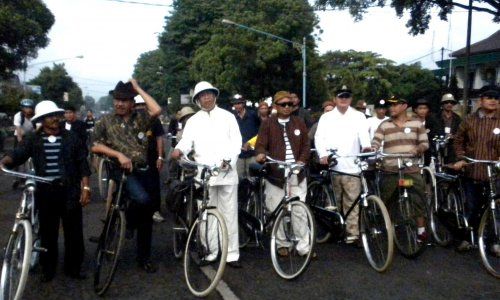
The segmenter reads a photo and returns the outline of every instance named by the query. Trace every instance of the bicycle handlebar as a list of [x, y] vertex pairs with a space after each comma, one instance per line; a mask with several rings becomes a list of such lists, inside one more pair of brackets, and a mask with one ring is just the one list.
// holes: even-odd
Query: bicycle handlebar
[[500, 163], [500, 161], [486, 160], [479, 160], [471, 158], [466, 156], [462, 156], [461, 158], [469, 162], [470, 163], [479, 163], [495, 165]]
[[216, 176], [221, 172], [221, 168], [216, 166], [211, 166], [204, 164], [199, 163], [195, 161], [191, 160], [184, 156], [182, 156], [180, 160], [181, 164], [180, 164], [182, 168], [183, 163], [184, 164], [195, 167], [200, 167], [209, 171], [209, 172], [212, 176]]
[[380, 157], [397, 158], [418, 158], [420, 157], [413, 155], [415, 154], [405, 153], [390, 153], [378, 152], [378, 155], [382, 156]]
[[55, 179], [51, 178], [43, 177], [30, 174], [26, 173], [16, 172], [18, 171], [13, 171], [8, 169], [3, 166], [1, 166], [1, 170], [6, 174], [12, 176], [25, 179], [30, 179], [34, 180], [38, 182], [48, 183], [52, 183]]

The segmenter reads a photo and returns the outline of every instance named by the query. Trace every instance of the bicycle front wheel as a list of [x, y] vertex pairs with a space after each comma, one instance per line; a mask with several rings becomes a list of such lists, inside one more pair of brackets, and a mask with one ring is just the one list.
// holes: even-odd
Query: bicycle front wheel
[[126, 226], [125, 213], [117, 208], [111, 207], [109, 211], [103, 230], [99, 239], [96, 255], [96, 268], [94, 274], [94, 290], [97, 295], [101, 296], [105, 294], [113, 279], [116, 269], [125, 234]]
[[207, 209], [199, 213], [202, 213], [194, 222], [190, 230], [187, 240], [184, 257], [184, 271], [186, 282], [191, 293], [198, 297], [202, 297], [206, 296], [216, 288], [224, 272], [225, 268], [228, 251], [228, 234], [226, 224], [221, 214], [215, 209]]
[[499, 200], [497, 199], [495, 209], [487, 208], [482, 217], [479, 229], [479, 247], [481, 259], [483, 264], [489, 273], [495, 277], [500, 279], [500, 215]]
[[429, 218], [429, 224], [430, 230], [435, 241], [439, 245], [445, 247], [449, 245], [453, 241], [451, 233], [442, 221], [440, 217], [442, 216], [444, 211], [450, 211], [459, 209], [453, 204], [458, 202], [458, 191], [450, 187], [446, 186], [439, 186], [436, 201], [431, 203], [428, 214]]
[[305, 271], [309, 264], [314, 253], [314, 249], [316, 236], [316, 229], [313, 215], [309, 207], [304, 203], [298, 200], [287, 202], [278, 215], [273, 225], [271, 236], [271, 257], [274, 269], [282, 278], [290, 280], [296, 278]]
[[417, 201], [416, 196], [409, 192], [407, 197], [401, 197], [396, 201], [392, 202], [390, 206], [390, 215], [394, 230], [394, 238], [396, 246], [403, 256], [407, 258], [415, 258], [423, 252], [425, 245], [425, 241], [419, 241], [418, 236], [417, 216], [416, 211], [416, 205], [415, 201]]
[[106, 199], [108, 197], [109, 181], [109, 177], [107, 163], [105, 159], [100, 159], [98, 170], [98, 187], [100, 195], [102, 199]]
[[0, 279], [0, 298], [6, 300], [17, 299], [21, 299], [22, 297], [27, 280], [30, 267], [30, 261], [32, 250], [32, 232], [30, 223], [25, 220], [21, 220], [15, 227], [9, 238], [8, 244], [5, 253]]
[[378, 272], [385, 272], [391, 263], [393, 258], [394, 245], [392, 228], [392, 224], [389, 215], [385, 206], [381, 199], [375, 195], [371, 195], [366, 198], [366, 206], [362, 206], [360, 213], [360, 232], [365, 254], [371, 266]]
[[[332, 203], [331, 198], [326, 187], [321, 182], [317, 181], [312, 181], [309, 185], [307, 189], [307, 194], [306, 203], [311, 206], [316, 206], [322, 208], [332, 207]], [[324, 226], [319, 221], [316, 225], [316, 243], [324, 243], [328, 241], [331, 237], [331, 232]]]

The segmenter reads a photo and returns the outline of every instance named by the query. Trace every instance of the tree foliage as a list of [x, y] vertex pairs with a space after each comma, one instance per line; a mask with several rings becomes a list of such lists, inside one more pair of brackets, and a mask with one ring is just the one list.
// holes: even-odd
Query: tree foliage
[[11, 76], [12, 71], [26, 68], [26, 62], [27, 58], [35, 58], [39, 49], [46, 47], [49, 41], [47, 35], [55, 20], [53, 15], [43, 2], [39, 0], [1, 0], [0, 5], [0, 78], [7, 78]]
[[323, 101], [326, 95], [326, 89], [322, 75], [320, 62], [312, 34], [318, 22], [313, 10], [306, 0], [217, 0], [213, 1], [177, 0], [173, 3], [174, 11], [167, 19], [165, 29], [160, 38], [160, 54], [143, 55], [136, 66], [136, 73], [141, 81], [148, 76], [141, 71], [149, 70], [149, 77], [153, 77], [155, 63], [148, 60], [156, 61], [162, 68], [165, 97], [171, 97], [175, 106], [178, 101], [180, 93], [188, 93], [198, 80], [208, 80], [221, 89], [221, 102], [232, 94], [239, 93], [252, 100], [257, 100], [271, 95], [280, 90], [291, 90], [300, 95], [302, 91], [302, 59], [300, 50], [290, 44], [278, 41], [260, 34], [222, 23], [222, 19], [226, 18], [262, 31], [274, 34], [301, 44], [303, 36], [307, 38], [307, 66], [308, 84], [307, 88], [308, 104]]
[[67, 73], [63, 63], [60, 64], [54, 64], [52, 68], [48, 67], [44, 67], [37, 76], [30, 81], [29, 84], [33, 84], [41, 86], [42, 93], [41, 95], [43, 99], [48, 99], [54, 101], [58, 105], [63, 105], [64, 92], [68, 92], [69, 102], [79, 108], [83, 103], [82, 91], [80, 88]]
[[[431, 18], [431, 10], [435, 8], [439, 9], [439, 16], [441, 20], [447, 20], [447, 16], [452, 12], [454, 8], [461, 8], [468, 9], [468, 5], [467, 1], [446, 0], [393, 0], [389, 1], [385, 0], [362, 0], [358, 1], [344, 0], [315, 0], [316, 6], [321, 9], [329, 7], [340, 10], [347, 9], [357, 22], [362, 19], [363, 15], [367, 12], [370, 7], [384, 7], [388, 5], [393, 7], [398, 17], [402, 17], [405, 11], [409, 12], [410, 18], [406, 24], [411, 34], [415, 35], [424, 33], [428, 29]], [[472, 10], [484, 12], [491, 14], [494, 22], [500, 22], [500, 2], [497, 0], [474, 0]]]
[[347, 51], [337, 51], [325, 53], [321, 58], [324, 65], [324, 76], [328, 83], [329, 94], [334, 97], [334, 92], [343, 85], [346, 85], [353, 90], [355, 100], [364, 99], [369, 103], [373, 103], [380, 99], [386, 99], [393, 95], [404, 98], [412, 102], [420, 98], [426, 98], [432, 102], [438, 101], [441, 94], [441, 86], [439, 81], [430, 70], [422, 69], [419, 64], [409, 65], [395, 65], [393, 61], [380, 57], [380, 55], [372, 52], [359, 52], [352, 50]]
[[163, 52], [158, 49], [156, 50], [144, 53], [140, 56], [134, 70], [134, 78], [139, 79], [142, 87], [162, 105], [167, 105], [168, 100], [166, 90], [168, 74], [165, 74], [163, 68], [166, 60]]

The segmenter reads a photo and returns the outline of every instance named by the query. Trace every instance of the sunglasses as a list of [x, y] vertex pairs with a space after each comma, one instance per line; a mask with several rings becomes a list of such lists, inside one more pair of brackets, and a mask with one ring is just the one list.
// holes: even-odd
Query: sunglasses
[[351, 94], [343, 93], [345, 94], [341, 94], [337, 96], [338, 98], [345, 99], [351, 98]]
[[446, 101], [442, 102], [442, 104], [454, 104], [457, 102], [451, 101]]
[[276, 103], [276, 105], [284, 108], [287, 107], [294, 107], [296, 106], [292, 103], [294, 102], [284, 102], [282, 103]]

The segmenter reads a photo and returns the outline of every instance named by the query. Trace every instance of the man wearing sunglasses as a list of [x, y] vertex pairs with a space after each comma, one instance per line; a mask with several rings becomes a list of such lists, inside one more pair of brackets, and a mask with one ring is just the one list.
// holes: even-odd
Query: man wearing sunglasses
[[[324, 165], [328, 164], [329, 149], [337, 149], [338, 156], [351, 156], [359, 154], [362, 149], [368, 151], [371, 149], [368, 126], [365, 115], [350, 106], [352, 102], [352, 91], [345, 86], [344, 86], [336, 92], [335, 102], [336, 106], [333, 110], [322, 115], [318, 123], [317, 131], [315, 137], [315, 143], [318, 154], [320, 158], [320, 163]], [[335, 194], [342, 202], [345, 214], [358, 197], [361, 191], [361, 183], [359, 178], [347, 175], [339, 175], [334, 177], [334, 181], [333, 186]], [[356, 243], [359, 239], [358, 216], [358, 207], [355, 206], [347, 219], [346, 229], [348, 234], [346, 241], [348, 243]], [[360, 172], [359, 168], [352, 158], [341, 157], [337, 159], [338, 163], [333, 169], [337, 171], [350, 174], [357, 174]]]
[[453, 143], [454, 137], [462, 120], [459, 115], [452, 111], [457, 102], [454, 97], [452, 93], [447, 93], [442, 96], [441, 103], [442, 112], [438, 117], [438, 127], [441, 132], [438, 134], [449, 137], [449, 141], [445, 150], [444, 155], [444, 163], [452, 163], [456, 161], [455, 152], [453, 148]]
[[[275, 159], [292, 163], [307, 164], [310, 150], [307, 127], [302, 119], [291, 115], [293, 111], [294, 105], [291, 94], [285, 91], [280, 91], [275, 94], [273, 107], [277, 112], [276, 116], [271, 116], [262, 123], [260, 127], [256, 144], [256, 161], [263, 164], [266, 160], [266, 154]], [[278, 168], [276, 165], [272, 165], [269, 170], [268, 175], [265, 181], [266, 207], [273, 212], [284, 196], [284, 192], [283, 188], [285, 181], [285, 175], [283, 169]], [[290, 192], [292, 196], [297, 196], [304, 202], [307, 192], [307, 184], [303, 170], [297, 175], [292, 175]], [[300, 226], [299, 232], [296, 232], [299, 241], [297, 245], [297, 250], [300, 255], [305, 255], [310, 251], [307, 239], [307, 226]], [[288, 248], [278, 240], [278, 242], [282, 247], [277, 248], [279, 256], [289, 256]], [[278, 239], [285, 234], [282, 229], [278, 234]], [[306, 218], [298, 216], [299, 221]]]
[[[454, 142], [454, 146], [457, 157], [465, 156], [481, 160], [498, 160], [500, 157], [500, 94], [498, 90], [492, 88], [482, 93], [480, 99], [480, 108], [475, 112], [465, 117], [463, 122], [459, 126]], [[465, 174], [466, 178], [465, 182], [466, 216], [469, 222], [476, 231], [480, 221], [480, 216], [483, 205], [487, 203], [487, 199], [482, 192], [484, 187], [488, 184], [488, 177], [485, 165], [475, 164], [467, 165], [466, 161], [460, 160], [454, 164], [454, 169], [459, 170], [465, 167]], [[461, 251], [471, 250], [471, 242], [464, 239], [456, 250]], [[500, 248], [496, 248], [496, 254], [500, 256]]]

